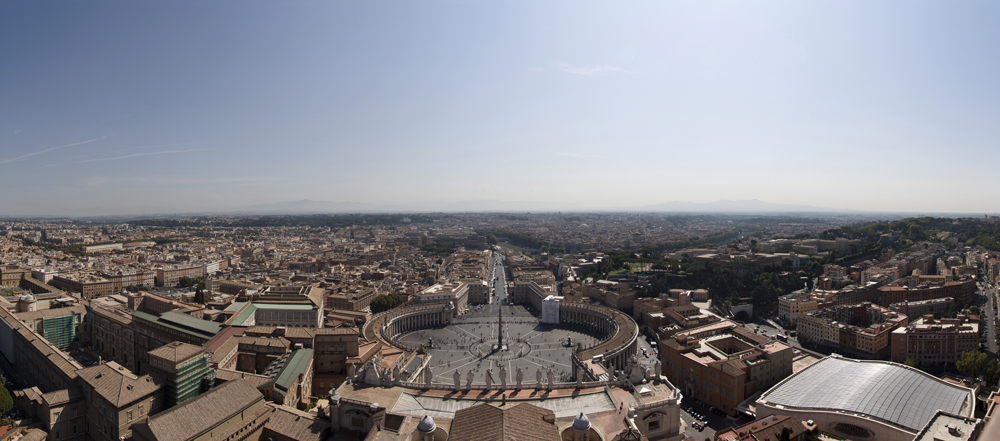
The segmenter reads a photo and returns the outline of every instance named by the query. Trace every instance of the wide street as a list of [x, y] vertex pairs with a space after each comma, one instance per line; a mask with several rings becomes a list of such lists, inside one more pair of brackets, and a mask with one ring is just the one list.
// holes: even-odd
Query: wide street
[[996, 327], [995, 321], [996, 317], [993, 306], [997, 300], [996, 297], [996, 288], [986, 281], [980, 281], [977, 287], [977, 292], [982, 316], [979, 324], [985, 328], [985, 334], [986, 338], [985, 349], [991, 358], [996, 358], [997, 354]]

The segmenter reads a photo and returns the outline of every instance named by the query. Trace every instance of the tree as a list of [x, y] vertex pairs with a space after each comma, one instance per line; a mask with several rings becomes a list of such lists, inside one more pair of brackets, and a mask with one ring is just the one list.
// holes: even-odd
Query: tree
[[6, 387], [0, 387], [0, 415], [8, 414], [13, 408], [13, 401], [9, 391], [8, 391]]
[[485, 236], [486, 238], [487, 243], [491, 244], [492, 245], [497, 245], [498, 241], [495, 235], [491, 233]]
[[1000, 361], [996, 361], [988, 364], [984, 375], [984, 379], [989, 387], [995, 387], [1000, 381]]
[[779, 441], [790, 441], [790, 431], [787, 427], [783, 428], [780, 435]]
[[919, 369], [920, 366], [918, 362], [911, 359], [907, 359], [904, 363], [905, 365], [910, 367]]
[[978, 351], [966, 351], [968, 352], [963, 352], [960, 358], [956, 363], [956, 367], [965, 377], [975, 378], [988, 360], [986, 354]]
[[194, 301], [197, 303], [201, 304], [205, 304], [206, 302], [205, 296], [203, 291], [201, 289], [197, 289], [195, 292]]
[[371, 302], [369, 306], [370, 309], [373, 314], [385, 311], [396, 307], [400, 305], [405, 301], [405, 297], [399, 292], [386, 295], [380, 295], [375, 297]]

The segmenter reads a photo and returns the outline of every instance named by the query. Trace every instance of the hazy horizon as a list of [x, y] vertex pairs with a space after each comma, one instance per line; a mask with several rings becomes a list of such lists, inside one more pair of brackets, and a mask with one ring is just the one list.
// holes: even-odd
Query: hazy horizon
[[992, 214], [1000, 211], [1000, 199], [989, 194], [1000, 132], [1000, 30], [994, 23], [1000, 4], [993, 2], [630, 2], [607, 4], [589, 2], [275, 3], [237, 1], [148, 3], [116, 2], [56, 3], [0, 2], [0, 182], [5, 188], [0, 216], [77, 216], [231, 212], [245, 207], [305, 200], [360, 203], [386, 207], [445, 207], [484, 201], [551, 207], [549, 211], [595, 211], [652, 206], [677, 201], [707, 204], [726, 199], [866, 212]]

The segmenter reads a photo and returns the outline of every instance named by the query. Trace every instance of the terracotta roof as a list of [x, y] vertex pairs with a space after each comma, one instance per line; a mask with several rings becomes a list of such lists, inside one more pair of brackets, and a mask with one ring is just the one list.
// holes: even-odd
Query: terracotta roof
[[315, 332], [316, 335], [359, 335], [359, 329], [355, 327], [339, 327], [335, 328], [324, 328], [316, 329]]
[[[270, 409], [269, 419], [265, 426], [265, 432], [273, 432], [281, 435], [289, 439], [300, 441], [314, 440], [318, 441], [323, 440], [329, 427], [329, 423], [315, 415], [286, 407], [268, 403], [267, 405]], [[261, 439], [267, 439], [266, 435]]]
[[221, 382], [226, 382], [244, 379], [251, 382], [255, 387], [259, 388], [274, 381], [274, 379], [264, 375], [247, 373], [245, 372], [226, 369], [216, 369], [216, 378]]
[[114, 362], [109, 362], [77, 371], [78, 377], [92, 387], [96, 393], [115, 406], [120, 408], [147, 397], [163, 387], [149, 375], [137, 376], [127, 369]]
[[41, 395], [41, 398], [50, 406], [62, 405], [75, 400], [83, 398], [82, 393], [77, 386], [72, 388], [60, 390], [47, 393]]
[[13, 313], [18, 319], [23, 321], [36, 320], [44, 318], [58, 317], [72, 314], [79, 315], [83, 315], [87, 313], [87, 308], [83, 305], [76, 305], [68, 307], [32, 311], [26, 312]]
[[138, 425], [137, 430], [150, 433], [153, 439], [160, 441], [181, 441], [192, 439], [264, 399], [263, 395], [247, 380], [241, 379], [227, 382], [196, 398], [150, 418], [146, 423]]
[[457, 411], [451, 425], [449, 441], [487, 441], [494, 440], [501, 441], [514, 440], [523, 441], [559, 439], [559, 433], [554, 423], [555, 415], [552, 411], [526, 403], [522, 403], [503, 410], [488, 404], [482, 404]]
[[287, 348], [292, 344], [289, 340], [282, 337], [275, 338], [269, 337], [257, 337], [241, 336], [237, 337], [239, 344], [253, 345], [271, 347], [282, 347]]
[[153, 350], [148, 353], [151, 356], [161, 358], [174, 363], [185, 361], [202, 353], [202, 347], [180, 342], [172, 342]]

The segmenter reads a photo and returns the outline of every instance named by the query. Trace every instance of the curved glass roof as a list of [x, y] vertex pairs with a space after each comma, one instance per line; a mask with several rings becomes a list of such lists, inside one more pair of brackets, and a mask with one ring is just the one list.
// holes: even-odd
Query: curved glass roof
[[862, 414], [878, 418], [915, 431], [920, 431], [938, 410], [960, 415], [964, 405], [971, 399], [971, 390], [947, 383], [916, 370], [885, 362], [852, 360], [836, 357], [827, 357], [783, 381], [762, 395], [758, 401], [787, 407], [844, 411]]

